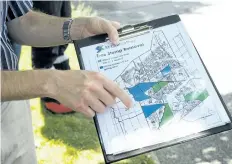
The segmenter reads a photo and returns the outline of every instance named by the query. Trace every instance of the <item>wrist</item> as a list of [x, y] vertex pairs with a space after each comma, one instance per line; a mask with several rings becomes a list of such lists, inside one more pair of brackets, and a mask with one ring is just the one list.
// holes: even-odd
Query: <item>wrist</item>
[[54, 70], [41, 70], [43, 71], [38, 71], [37, 77], [40, 77], [40, 81], [36, 81], [38, 88], [40, 88], [41, 93], [40, 97], [48, 97], [53, 98], [56, 93], [55, 94], [56, 90], [56, 75], [58, 71]]
[[85, 30], [87, 18], [83, 17], [80, 18], [77, 18], [73, 19], [73, 20], [72, 24], [70, 28], [70, 36], [72, 40], [77, 40], [82, 39], [84, 38], [83, 34], [84, 28]]

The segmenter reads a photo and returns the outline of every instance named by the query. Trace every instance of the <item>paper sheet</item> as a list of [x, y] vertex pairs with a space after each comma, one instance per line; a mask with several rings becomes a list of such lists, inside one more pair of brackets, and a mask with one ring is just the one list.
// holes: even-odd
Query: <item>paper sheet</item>
[[117, 103], [102, 114], [97, 114], [104, 146], [107, 154], [115, 154], [171, 140], [192, 134], [228, 123], [230, 120], [214, 89], [193, 45], [188, 35], [181, 22], [161, 27], [150, 31], [149, 33], [133, 38], [121, 41], [119, 45], [115, 46], [108, 42], [81, 48], [84, 65], [86, 70], [99, 71], [115, 82], [131, 96], [134, 102], [133, 107], [129, 110], [125, 108], [121, 101], [117, 99]]

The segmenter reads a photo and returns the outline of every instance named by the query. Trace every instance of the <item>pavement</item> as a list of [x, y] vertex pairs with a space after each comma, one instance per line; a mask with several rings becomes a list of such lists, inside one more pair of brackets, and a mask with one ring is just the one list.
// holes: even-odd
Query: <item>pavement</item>
[[[118, 21], [123, 25], [140, 23], [146, 21], [173, 14], [179, 14], [187, 30], [203, 60], [207, 68], [226, 104], [232, 115], [232, 53], [231, 49], [232, 37], [232, 0], [203, 0], [195, 1], [189, 0], [167, 1], [159, 1], [86, 1], [85, 4], [90, 6], [97, 11], [98, 15], [105, 18]], [[193, 141], [188, 142], [150, 153], [157, 164], [220, 164], [232, 164], [232, 131], [226, 132]]]

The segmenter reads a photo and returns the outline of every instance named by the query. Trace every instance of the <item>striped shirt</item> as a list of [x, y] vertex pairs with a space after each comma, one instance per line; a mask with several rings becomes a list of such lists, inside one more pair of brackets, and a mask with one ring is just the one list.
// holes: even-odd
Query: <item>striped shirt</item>
[[18, 59], [14, 52], [8, 33], [6, 22], [8, 22], [25, 14], [32, 8], [32, 3], [31, 1], [27, 1], [23, 0], [25, 1], [0, 1], [0, 12], [1, 30], [0, 34], [1, 44], [0, 48], [1, 58], [0, 64], [1, 68], [1, 70], [17, 70], [18, 68]]

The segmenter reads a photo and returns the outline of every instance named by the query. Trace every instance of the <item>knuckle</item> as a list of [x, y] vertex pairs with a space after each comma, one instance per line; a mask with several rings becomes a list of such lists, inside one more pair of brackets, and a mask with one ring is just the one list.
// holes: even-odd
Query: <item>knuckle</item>
[[76, 108], [79, 110], [84, 110], [85, 106], [84, 100], [82, 98], [79, 103], [76, 104]]
[[79, 110], [83, 110], [84, 108], [84, 104], [83, 103], [79, 103], [77, 106], [77, 107]]
[[88, 103], [89, 100], [91, 96], [89, 91], [87, 90], [85, 91], [83, 91], [82, 98], [83, 102]]
[[83, 95], [86, 95], [84, 96], [89, 95], [89, 92], [94, 91], [97, 89], [97, 86], [95, 82], [90, 82], [86, 83], [86, 84], [84, 92], [83, 90]]
[[104, 79], [104, 78], [103, 74], [97, 72], [96, 74], [95, 72], [95, 79], [101, 81], [105, 80]]
[[89, 100], [91, 96], [89, 90], [84, 90], [82, 93], [82, 103], [84, 104], [88, 104]]

